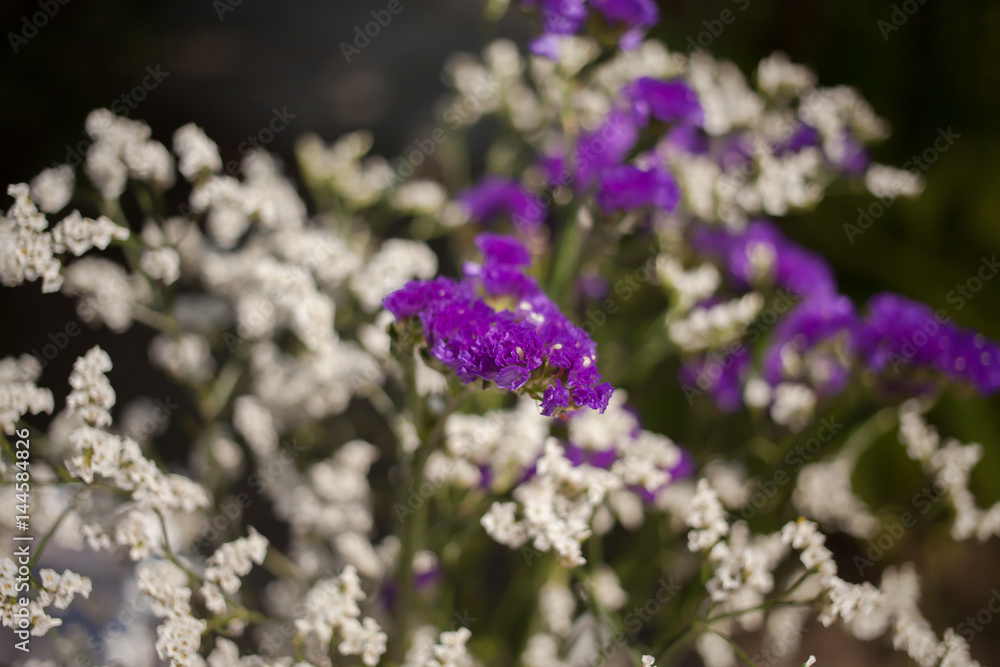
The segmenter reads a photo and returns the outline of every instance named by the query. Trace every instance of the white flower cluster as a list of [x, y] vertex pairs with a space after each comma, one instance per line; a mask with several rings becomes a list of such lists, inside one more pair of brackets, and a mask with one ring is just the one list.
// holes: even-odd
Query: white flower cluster
[[108, 109], [98, 109], [88, 115], [85, 125], [87, 132], [93, 140], [88, 152], [85, 164], [85, 172], [106, 200], [115, 200], [123, 194], [129, 178], [150, 183], [162, 189], [169, 188], [175, 182], [173, 158], [167, 148], [159, 142], [150, 139], [151, 129], [145, 123], [117, 116]]
[[909, 564], [898, 570], [892, 567], [886, 569], [880, 587], [876, 587], [870, 583], [852, 584], [838, 577], [832, 554], [824, 545], [825, 538], [813, 522], [801, 519], [786, 525], [781, 532], [782, 541], [801, 551], [800, 558], [807, 570], [818, 572], [819, 589], [828, 596], [828, 604], [818, 619], [827, 628], [839, 618], [851, 634], [862, 640], [872, 640], [882, 635], [891, 627], [894, 647], [905, 652], [921, 667], [948, 666], [979, 667], [979, 663], [971, 659], [966, 641], [950, 629], [945, 632], [943, 641], [939, 640], [929, 624], [919, 611], [920, 584], [914, 568]]
[[30, 183], [31, 197], [42, 211], [49, 214], [57, 213], [67, 205], [72, 197], [75, 186], [75, 173], [72, 166], [65, 164], [57, 167], [48, 168], [39, 173]]
[[525, 396], [512, 409], [490, 411], [482, 415], [464, 414], [452, 414], [445, 424], [445, 451], [431, 453], [425, 476], [431, 480], [447, 481], [465, 488], [474, 488], [483, 482], [481, 470], [487, 466], [490, 472], [488, 488], [499, 493], [505, 492], [521, 480], [525, 472], [541, 454], [549, 434], [551, 420], [538, 414], [536, 402]]
[[855, 467], [855, 461], [848, 457], [841, 456], [832, 461], [809, 464], [799, 472], [792, 500], [796, 509], [818, 521], [826, 527], [838, 528], [856, 537], [867, 538], [875, 537], [882, 524], [871, 512], [864, 502], [853, 493], [851, 485], [851, 475]]
[[86, 323], [104, 323], [112, 332], [121, 333], [131, 326], [137, 305], [147, 301], [147, 288], [117, 263], [101, 257], [85, 257], [66, 268], [64, 290], [67, 295], [79, 297], [76, 306], [77, 315]]
[[[565, 451], [554, 438], [547, 440], [544, 453], [537, 463], [537, 475], [529, 481], [518, 486], [513, 493], [516, 503], [494, 503], [481, 522], [489, 535], [499, 542], [518, 549], [530, 540], [535, 549], [545, 552], [555, 551], [565, 566], [579, 566], [586, 562], [582, 555], [581, 545], [593, 532], [590, 525], [595, 511], [603, 502], [608, 492], [622, 486], [622, 480], [607, 470], [587, 465], [575, 466], [565, 457]], [[523, 508], [521, 521], [514, 518], [518, 503]]]
[[193, 123], [189, 123], [176, 130], [173, 136], [173, 146], [175, 154], [179, 157], [178, 169], [184, 177], [190, 181], [194, 181], [200, 176], [217, 172], [222, 168], [222, 162], [216, 143], [207, 137], [202, 129]]
[[683, 319], [671, 322], [668, 328], [668, 335], [673, 342], [686, 352], [693, 352], [720, 347], [740, 338], [760, 312], [763, 306], [763, 298], [758, 292], [750, 292], [738, 298], [708, 307], [697, 306]]
[[471, 636], [471, 631], [467, 628], [463, 627], [454, 631], [446, 632], [441, 632], [435, 641], [433, 628], [427, 628], [417, 633], [401, 667], [472, 667], [476, 664], [468, 652], [466, 644]]
[[76, 361], [70, 380], [72, 391], [67, 399], [67, 416], [79, 415], [86, 423], [72, 431], [68, 436], [75, 455], [66, 461], [67, 470], [89, 485], [98, 474], [129, 494], [139, 509], [129, 513], [129, 519], [119, 524], [116, 536], [118, 543], [129, 546], [133, 560], [138, 560], [151, 551], [148, 510], [167, 512], [179, 510], [188, 513], [209, 504], [208, 494], [202, 486], [181, 475], [163, 473], [154, 463], [145, 458], [139, 446], [133, 439], [108, 433], [100, 428], [111, 424], [110, 408], [115, 404], [115, 393], [105, 375], [112, 367], [110, 358], [101, 348], [95, 347]]
[[116, 224], [109, 217], [101, 216], [95, 220], [83, 217], [78, 211], [74, 210], [54, 226], [51, 233], [53, 252], [58, 253], [69, 252], [78, 257], [92, 248], [106, 249], [112, 240], [125, 240], [129, 238], [130, 234], [129, 230]]
[[688, 543], [690, 551], [708, 551], [721, 539], [728, 534], [730, 529], [723, 506], [719, 500], [717, 491], [711, 486], [709, 480], [703, 478], [698, 480], [695, 494], [690, 502], [690, 508], [686, 517], [686, 523], [692, 529], [688, 534]]
[[205, 601], [206, 607], [215, 614], [222, 614], [228, 607], [223, 593], [232, 596], [238, 592], [241, 584], [240, 578], [250, 572], [254, 563], [262, 564], [267, 552], [269, 542], [252, 527], [248, 536], [222, 545], [209, 557], [203, 577], [205, 582], [200, 591]]
[[963, 444], [951, 438], [942, 447], [939, 432], [924, 421], [920, 404], [913, 399], [901, 407], [899, 413], [900, 420], [899, 439], [905, 445], [910, 458], [921, 463], [926, 473], [935, 479], [935, 491], [944, 494], [956, 514], [951, 533], [956, 540], [967, 540], [974, 536], [980, 541], [985, 541], [991, 537], [1000, 535], [1000, 502], [985, 510], [979, 507], [975, 498], [969, 487], [971, 471], [983, 457], [983, 447], [977, 443]]
[[662, 254], [657, 257], [657, 274], [663, 284], [669, 288], [675, 297], [671, 308], [673, 312], [686, 313], [696, 304], [714, 295], [720, 284], [721, 278], [718, 270], [713, 264], [703, 263], [689, 270], [685, 270], [682, 264], [675, 258], [667, 254]]
[[35, 357], [28, 355], [23, 355], [18, 358], [10, 357], [0, 359], [0, 427], [6, 435], [13, 435], [18, 421], [26, 414], [52, 413], [54, 406], [54, 399], [50, 390], [39, 387], [35, 384], [41, 374], [41, 365]]
[[296, 150], [307, 180], [314, 184], [322, 184], [328, 187], [351, 208], [364, 208], [373, 204], [383, 196], [394, 179], [394, 175], [386, 160], [377, 156], [369, 156], [362, 162], [371, 149], [374, 139], [370, 132], [358, 131], [342, 137], [328, 148], [318, 136], [309, 133], [297, 141]]
[[7, 286], [15, 286], [27, 281], [33, 281], [42, 278], [42, 292], [55, 292], [61, 287], [63, 280], [60, 262], [54, 255], [52, 234], [46, 230], [49, 222], [30, 200], [28, 184], [21, 183], [8, 186], [7, 193], [16, 200], [5, 216], [0, 216], [0, 282]]
[[114, 406], [116, 398], [115, 392], [105, 374], [112, 369], [112, 363], [108, 353], [96, 346], [75, 361], [69, 381], [72, 390], [67, 398], [66, 409], [70, 415], [78, 415], [87, 423], [95, 427], [109, 426], [113, 421], [109, 409]]
[[386, 649], [387, 637], [375, 620], [369, 617], [360, 620], [361, 613], [358, 603], [365, 599], [357, 573], [352, 566], [347, 566], [339, 576], [317, 582], [309, 591], [304, 600], [304, 616], [295, 620], [295, 626], [299, 632], [319, 640], [322, 656], [327, 654], [335, 632], [341, 640], [337, 650], [343, 655], [361, 655], [364, 663], [370, 667], [375, 666]]
[[[51, 617], [44, 609], [52, 605], [59, 609], [66, 609], [77, 595], [88, 599], [92, 590], [91, 580], [69, 570], [65, 570], [62, 575], [51, 569], [43, 568], [38, 573], [41, 586], [37, 594], [28, 604], [28, 621], [32, 636], [43, 636], [52, 628], [62, 625], [62, 618]], [[24, 598], [23, 588], [18, 590], [18, 567], [12, 558], [1, 558], [0, 563], [0, 621], [4, 627], [23, 629], [14, 614], [20, 598]]]

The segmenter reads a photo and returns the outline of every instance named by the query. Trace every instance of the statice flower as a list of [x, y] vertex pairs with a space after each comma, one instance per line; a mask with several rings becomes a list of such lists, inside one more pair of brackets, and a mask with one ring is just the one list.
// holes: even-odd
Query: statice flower
[[684, 80], [664, 81], [649, 77], [642, 77], [623, 88], [623, 93], [631, 100], [635, 114], [645, 122], [651, 118], [668, 123], [679, 122], [685, 127], [700, 126], [704, 121], [704, 111], [696, 93]]
[[601, 175], [596, 200], [603, 212], [607, 214], [616, 211], [630, 211], [648, 206], [652, 206], [668, 211], [673, 211], [677, 204], [680, 195], [678, 186], [672, 176], [664, 170], [656, 167], [646, 170], [630, 165], [620, 165], [606, 170]]
[[520, 391], [542, 401], [543, 415], [557, 415], [585, 407], [604, 411], [613, 390], [609, 383], [602, 383], [596, 364], [596, 345], [584, 331], [571, 323], [545, 294], [534, 279], [523, 272], [530, 263], [528, 251], [516, 239], [484, 233], [477, 238], [477, 244], [485, 257], [482, 265], [470, 263], [464, 267], [465, 276], [460, 282], [441, 277], [428, 281], [414, 281], [385, 298], [384, 304], [401, 325], [416, 317], [422, 327], [415, 332], [424, 340], [430, 356], [454, 372], [465, 384], [477, 379], [489, 381], [508, 391]]
[[522, 186], [516, 181], [507, 177], [487, 176], [478, 185], [461, 194], [457, 200], [467, 213], [469, 220], [478, 223], [488, 223], [498, 216], [508, 215], [517, 231], [526, 231], [543, 223], [547, 215], [547, 207], [541, 204]]
[[731, 279], [740, 287], [748, 287], [760, 284], [769, 284], [783, 288], [803, 297], [836, 294], [836, 283], [831, 270], [822, 257], [801, 247], [787, 239], [770, 221], [758, 220], [750, 223], [744, 230], [738, 232], [705, 226], [696, 227], [692, 234], [691, 243], [695, 250], [716, 260], [723, 266]]
[[928, 369], [957, 382], [967, 383], [984, 395], [989, 395], [1000, 389], [1000, 346], [976, 332], [958, 327], [946, 316], [942, 317], [928, 306], [891, 293], [882, 293], [871, 298], [868, 303], [867, 329], [864, 335], [865, 358], [869, 366], [876, 371], [898, 373], [904, 369]]
[[19, 358], [9, 357], [0, 359], [0, 427], [6, 435], [13, 435], [18, 421], [27, 413], [38, 414], [42, 412], [52, 413], [54, 405], [53, 395], [50, 390], [38, 387], [36, 383], [41, 375], [42, 368], [37, 359], [29, 355], [23, 355]]
[[764, 354], [762, 365], [763, 376], [773, 387], [786, 380], [808, 380], [809, 384], [826, 394], [837, 394], [844, 388], [849, 378], [852, 359], [857, 350], [861, 323], [849, 298], [837, 295], [814, 298], [795, 307], [778, 326]]
[[573, 34], [579, 31], [587, 21], [591, 8], [597, 12], [610, 27], [624, 31], [620, 41], [621, 48], [630, 49], [638, 46], [645, 31], [659, 23], [659, 12], [654, 0], [589, 0], [589, 8], [587, 0], [522, 0], [522, 4], [537, 7], [542, 15], [542, 23], [543, 35], [532, 43], [531, 48], [534, 53], [554, 59], [558, 58], [558, 37]]

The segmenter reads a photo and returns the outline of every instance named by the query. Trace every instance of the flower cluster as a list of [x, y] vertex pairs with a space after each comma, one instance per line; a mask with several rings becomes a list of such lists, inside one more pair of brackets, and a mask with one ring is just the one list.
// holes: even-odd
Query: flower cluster
[[[169, 378], [169, 394], [155, 400], [114, 391], [112, 356], [89, 341], [74, 363], [63, 411], [40, 382], [43, 363], [28, 355], [0, 360], [0, 505], [28, 506], [36, 548], [30, 565], [0, 558], [0, 618], [7, 628], [27, 622], [33, 637], [58, 634], [63, 649], [96, 663], [181, 667], [330, 667], [346, 656], [367, 666], [470, 667], [486, 663], [557, 667], [589, 663], [678, 664], [697, 652], [705, 665], [771, 664], [799, 649], [812, 618], [868, 642], [886, 636], [921, 667], [978, 666], [961, 626], [942, 632], [920, 613], [920, 578], [878, 535], [888, 508], [852, 485], [861, 455], [896, 427], [907, 454], [934, 484], [913, 500], [948, 503], [954, 540], [1000, 536], [1000, 504], [981, 509], [973, 492], [984, 447], [943, 438], [923, 415], [949, 382], [969, 385], [985, 396], [1000, 388], [1000, 346], [952, 323], [946, 313], [885, 292], [859, 307], [841, 292], [823, 257], [787, 239], [776, 218], [815, 206], [838, 178], [879, 197], [916, 196], [923, 179], [871, 161], [867, 146], [887, 129], [856, 91], [819, 87], [812, 73], [777, 53], [761, 61], [753, 80], [703, 52], [685, 56], [643, 36], [659, 19], [653, 0], [521, 0], [541, 15], [544, 33], [525, 53], [507, 39], [447, 63], [446, 77], [456, 91], [441, 115], [454, 132], [493, 114], [503, 135], [486, 154], [487, 173], [466, 190], [435, 182], [432, 173], [457, 174], [461, 142], [391, 167], [362, 130], [330, 143], [310, 134], [296, 143], [301, 175], [316, 207], [307, 204], [277, 158], [260, 149], [242, 155], [242, 176], [224, 174], [219, 147], [194, 123], [176, 130], [170, 152], [144, 123], [97, 110], [86, 119], [92, 145], [81, 173], [64, 164], [8, 189], [15, 203], [0, 219], [0, 283], [37, 281], [74, 299], [80, 320], [120, 335], [135, 325], [148, 342], [149, 362]], [[848, 538], [865, 539], [885, 557], [880, 581], [863, 577], [876, 563], [857, 556], [858, 584], [840, 574]], [[860, 425], [846, 412], [815, 420], [836, 399], [888, 404]], [[677, 364], [687, 399], [709, 391], [731, 420], [711, 409], [673, 410]], [[110, 627], [113, 600], [131, 613], [120, 636], [88, 641], [78, 625]], [[75, 572], [42, 567], [71, 552], [81, 571], [100, 560], [102, 586]], [[176, 214], [165, 206], [178, 173], [189, 196]], [[0, 519], [0, 540], [25, 531], [9, 514]], [[62, 615], [77, 596], [102, 598]], [[597, 370], [597, 345], [616, 386]], [[483, 259], [465, 262], [474, 239]], [[97, 256], [115, 242], [125, 251]], [[742, 644], [762, 647], [750, 660]]]
[[[691, 233], [691, 245], [701, 256], [718, 263], [727, 276], [732, 289], [794, 294], [794, 306], [775, 299], [771, 321], [758, 328], [751, 325], [757, 316], [725, 326], [731, 340], [722, 339], [708, 326], [696, 331], [683, 321], [673, 323], [670, 334], [683, 350], [725, 350], [733, 340], [739, 344], [722, 370], [705, 383], [723, 409], [735, 410], [743, 400], [752, 407], [771, 407], [772, 418], [781, 423], [792, 423], [782, 417], [801, 409], [810, 414], [818, 397], [830, 397], [842, 393], [853, 379], [862, 373], [873, 373], [887, 390], [910, 395], [931, 392], [939, 383], [935, 377], [972, 386], [985, 396], [1000, 390], [1000, 345], [977, 333], [955, 326], [950, 316], [894, 293], [876, 294], [868, 302], [863, 316], [849, 299], [839, 293], [832, 272], [822, 257], [791, 242], [770, 222], [756, 219], [740, 232], [698, 225]], [[690, 385], [707, 379], [706, 370], [711, 354], [694, 357], [682, 370], [682, 379]], [[762, 338], [767, 340], [756, 372], [748, 353], [751, 345]], [[747, 291], [743, 297], [761, 298], [756, 291]]]
[[508, 391], [521, 391], [541, 400], [543, 415], [556, 415], [585, 407], [604, 412], [613, 391], [609, 383], [602, 383], [596, 364], [596, 346], [585, 332], [571, 323], [545, 294], [534, 279], [524, 273], [524, 267], [531, 263], [526, 249], [514, 238], [483, 234], [476, 239], [484, 258], [482, 264], [467, 263], [463, 268], [465, 276], [460, 282], [441, 277], [431, 281], [414, 281], [385, 298], [385, 306], [401, 323], [417, 317], [430, 355], [457, 375], [465, 384], [477, 379], [489, 381]]

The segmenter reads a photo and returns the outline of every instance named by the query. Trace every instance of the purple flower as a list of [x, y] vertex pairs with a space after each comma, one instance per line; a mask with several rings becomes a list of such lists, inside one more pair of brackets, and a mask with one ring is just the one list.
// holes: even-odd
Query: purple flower
[[638, 140], [639, 129], [633, 114], [617, 109], [612, 111], [601, 125], [593, 131], [582, 134], [573, 153], [567, 158], [561, 155], [551, 155], [543, 157], [539, 162], [547, 171], [551, 182], [566, 185], [572, 184], [577, 192], [585, 192], [595, 184], [602, 171], [610, 167], [622, 164]]
[[703, 155], [708, 153], [710, 148], [707, 134], [699, 127], [687, 124], [682, 124], [672, 127], [661, 143], [661, 147], [668, 150], [674, 150], [693, 155]]
[[646, 171], [631, 165], [620, 165], [606, 170], [602, 173], [595, 201], [606, 214], [616, 211], [629, 211], [647, 206], [655, 206], [664, 210], [671, 211], [676, 207], [680, 194], [677, 184], [668, 172], [655, 167]]
[[515, 180], [507, 177], [487, 176], [476, 186], [459, 194], [458, 201], [468, 210], [470, 220], [477, 223], [485, 223], [503, 215], [508, 215], [517, 230], [537, 227], [547, 218], [547, 207], [537, 203], [536, 199]]
[[704, 122], [704, 112], [695, 92], [688, 84], [682, 81], [662, 81], [646, 77], [643, 77], [624, 87], [623, 94], [631, 98], [633, 109], [638, 117], [647, 123], [650, 116], [664, 122], [678, 122], [699, 127]]
[[485, 233], [479, 235], [474, 242], [484, 256], [484, 264], [491, 266], [504, 265], [514, 267], [529, 266], [531, 262], [530, 254], [520, 242], [510, 237]]
[[857, 141], [849, 131], [844, 130], [842, 137], [842, 141], [841, 154], [835, 159], [831, 160], [835, 166], [847, 174], [853, 176], [858, 176], [864, 173], [870, 162], [870, 158], [867, 151], [861, 143]]
[[522, 271], [531, 262], [528, 251], [513, 237], [483, 234], [475, 241], [485, 257], [482, 265], [470, 263], [464, 267], [464, 278], [458, 282], [440, 277], [430, 281], [413, 281], [386, 297], [384, 305], [403, 326], [416, 317], [422, 326], [419, 330], [431, 356], [467, 383], [477, 379], [495, 382], [499, 388], [526, 393], [540, 400], [545, 415], [559, 415], [585, 407], [604, 412], [613, 391], [611, 385], [604, 382], [596, 367], [596, 346], [584, 331], [570, 322], [544, 293], [533, 278]]
[[542, 415], [547, 416], [551, 416], [569, 407], [570, 405], [570, 397], [569, 390], [563, 387], [561, 380], [556, 379], [555, 382], [546, 388], [541, 405], [542, 409]]
[[720, 410], [727, 413], [737, 410], [742, 404], [742, 390], [744, 377], [752, 362], [750, 351], [745, 346], [741, 346], [734, 351], [724, 354], [717, 352], [700, 356], [687, 362], [681, 367], [680, 376], [686, 395], [697, 395], [705, 391], [711, 394]]
[[882, 293], [871, 298], [868, 303], [867, 327], [864, 333], [864, 353], [868, 365], [876, 371], [897, 373], [905, 369], [929, 368], [955, 381], [968, 383], [977, 389], [981, 395], [989, 395], [1000, 389], [1000, 346], [977, 332], [960, 328], [952, 323], [949, 316], [939, 317], [930, 307], [893, 293]]
[[786, 141], [777, 147], [775, 153], [780, 154], [798, 152], [807, 147], [818, 147], [820, 144], [820, 135], [816, 129], [806, 124], [801, 123]]
[[[522, 0], [522, 4], [538, 8], [541, 14], [543, 35], [531, 43], [532, 53], [554, 59], [559, 56], [555, 37], [576, 34], [584, 25], [590, 13], [585, 0]], [[646, 30], [659, 22], [659, 12], [654, 0], [589, 0], [592, 7], [611, 25], [624, 28], [626, 32], [621, 38], [620, 45], [623, 49], [631, 49], [638, 46]]]
[[774, 284], [802, 296], [815, 296], [836, 294], [837, 288], [832, 272], [821, 256], [805, 249], [785, 238], [773, 224], [764, 220], [751, 222], [741, 233], [704, 226], [697, 228], [692, 239], [692, 245], [696, 250], [714, 258], [725, 267], [732, 278], [743, 288], [759, 280], [764, 269], [754, 263], [754, 258], [769, 254], [773, 255], [769, 272]]
[[[848, 381], [851, 361], [858, 350], [857, 338], [861, 335], [862, 325], [849, 298], [837, 294], [813, 298], [796, 306], [778, 326], [762, 359], [762, 377], [773, 386], [785, 380], [807, 380], [822, 393], [829, 395], [839, 393]], [[808, 372], [809, 378], [801, 377]]]

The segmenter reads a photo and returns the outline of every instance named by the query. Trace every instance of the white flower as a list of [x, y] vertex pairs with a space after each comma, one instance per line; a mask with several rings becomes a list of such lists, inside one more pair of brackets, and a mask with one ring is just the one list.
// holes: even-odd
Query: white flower
[[20, 358], [8, 357], [0, 359], [0, 426], [7, 435], [13, 435], [18, 421], [26, 414], [52, 413], [54, 406], [54, 399], [50, 390], [38, 387], [35, 383], [42, 372], [41, 365], [35, 357], [22, 354]]
[[234, 401], [233, 424], [237, 431], [247, 442], [256, 455], [263, 458], [272, 453], [278, 447], [278, 434], [270, 411], [256, 399], [250, 396], [241, 396]]
[[77, 313], [83, 321], [90, 323], [103, 323], [114, 332], [121, 333], [131, 326], [134, 306], [137, 300], [138, 292], [131, 277], [121, 266], [107, 259], [96, 257], [85, 257], [66, 268], [66, 281], [64, 292], [71, 296], [79, 296], [76, 307]]
[[68, 204], [72, 197], [75, 185], [75, 174], [73, 168], [67, 164], [56, 167], [48, 168], [39, 173], [31, 182], [31, 198], [37, 202], [39, 208], [46, 213], [53, 214], [61, 210]]
[[50, 233], [45, 231], [49, 222], [30, 200], [28, 184], [21, 183], [8, 186], [7, 193], [16, 200], [5, 216], [0, 216], [0, 282], [8, 286], [18, 285], [25, 281], [43, 279], [42, 292], [55, 292], [62, 286], [61, 264], [53, 255], [52, 238]]
[[179, 158], [178, 169], [187, 180], [194, 180], [204, 172], [218, 172], [222, 167], [222, 161], [216, 144], [206, 136], [203, 130], [193, 123], [188, 123], [175, 131], [173, 138], [174, 151]]
[[199, 652], [201, 641], [201, 634], [207, 626], [207, 622], [187, 615], [170, 616], [166, 621], [157, 628], [157, 640], [155, 646], [157, 653], [161, 659], [169, 659], [172, 667], [188, 667], [200, 664]]
[[109, 426], [112, 421], [109, 409], [114, 406], [116, 398], [115, 393], [105, 374], [112, 369], [112, 364], [107, 352], [96, 346], [85, 355], [76, 360], [69, 382], [72, 389], [66, 401], [67, 410], [71, 415], [78, 414], [88, 423], [96, 427]]
[[208, 558], [204, 578], [207, 583], [202, 590], [207, 602], [211, 598], [217, 602], [221, 597], [216, 591], [210, 590], [213, 584], [229, 595], [235, 595], [240, 589], [240, 578], [248, 573], [254, 563], [261, 564], [266, 556], [268, 541], [251, 526], [248, 536], [222, 545]]
[[181, 380], [200, 382], [211, 376], [215, 370], [215, 364], [208, 341], [202, 336], [191, 333], [182, 333], [175, 339], [162, 335], [155, 337], [150, 345], [149, 356], [152, 362], [163, 369], [172, 377]]
[[344, 638], [338, 647], [339, 652], [343, 655], [362, 655], [363, 662], [369, 667], [373, 667], [379, 663], [381, 655], [385, 653], [387, 645], [387, 636], [374, 619], [367, 617], [361, 622], [353, 618], [345, 620], [340, 632]]
[[109, 217], [101, 216], [96, 219], [85, 218], [76, 209], [55, 225], [52, 231], [53, 252], [63, 252], [68, 251], [78, 257], [92, 248], [106, 249], [112, 240], [124, 240], [129, 238], [130, 234], [129, 230], [116, 224]]
[[688, 535], [689, 550], [694, 551], [705, 551], [709, 549], [729, 532], [729, 527], [724, 509], [719, 501], [717, 492], [713, 489], [707, 479], [698, 479], [696, 495], [692, 498], [690, 510], [686, 518], [687, 525], [693, 529]]
[[140, 268], [151, 278], [162, 281], [166, 285], [173, 284], [180, 277], [181, 265], [180, 256], [175, 249], [168, 247], [144, 249], [140, 258]]

